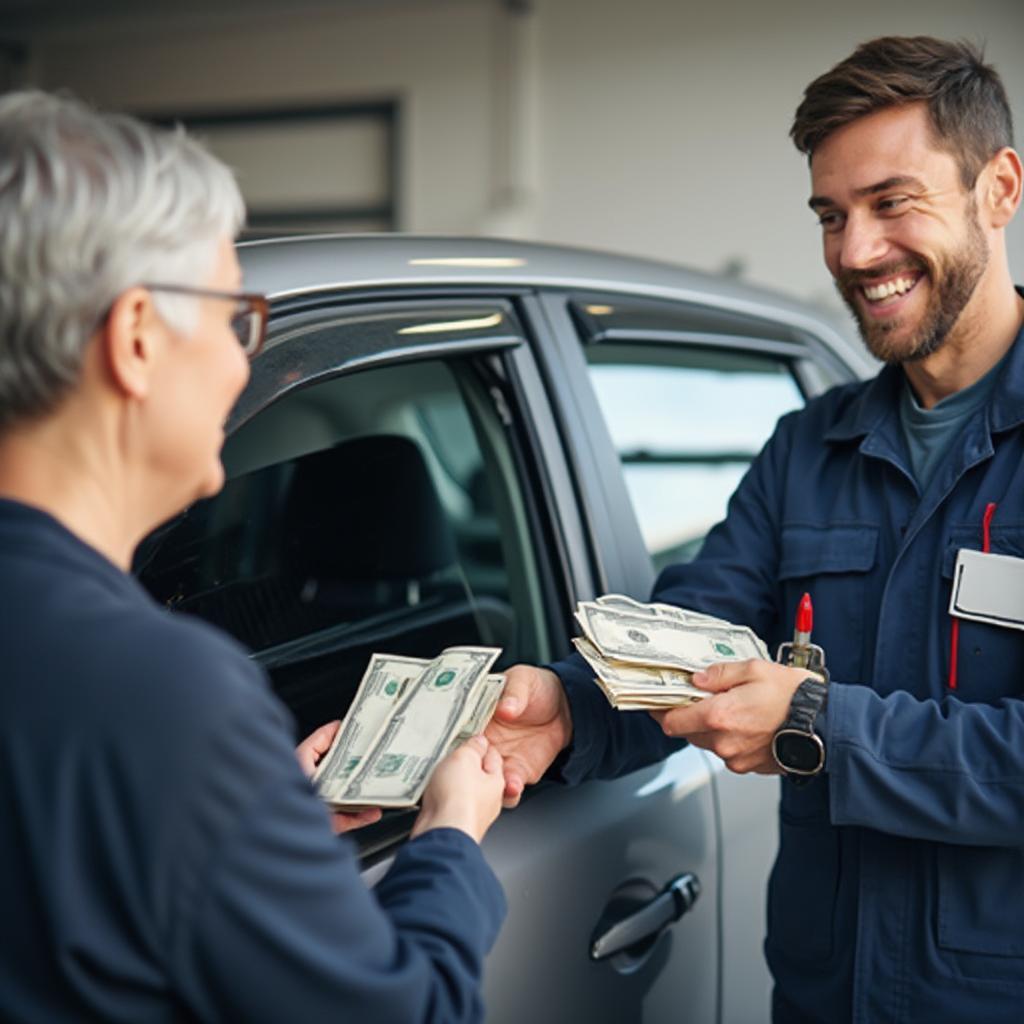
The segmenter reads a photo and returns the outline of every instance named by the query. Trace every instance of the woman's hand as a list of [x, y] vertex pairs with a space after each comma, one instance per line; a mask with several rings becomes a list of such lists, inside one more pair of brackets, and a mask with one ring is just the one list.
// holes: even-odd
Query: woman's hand
[[[308, 778], [312, 778], [318, 763], [329, 749], [341, 723], [335, 720], [320, 727], [297, 746], [296, 751], [300, 766]], [[358, 811], [350, 812], [331, 811], [332, 827], [336, 834], [349, 831], [372, 824], [380, 820], [382, 813], [381, 808], [369, 808]]]
[[501, 754], [483, 735], [473, 737], [446, 757], [436, 768], [423, 795], [421, 811], [412, 829], [413, 837], [433, 828], [448, 827], [460, 829], [479, 843], [500, 812], [504, 787]]

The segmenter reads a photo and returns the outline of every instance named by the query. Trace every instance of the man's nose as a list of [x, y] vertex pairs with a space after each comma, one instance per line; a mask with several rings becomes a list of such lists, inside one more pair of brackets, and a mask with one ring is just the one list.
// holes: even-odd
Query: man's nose
[[850, 214], [847, 218], [843, 231], [839, 256], [842, 269], [866, 269], [876, 264], [886, 256], [889, 246], [884, 229], [877, 219], [870, 216]]

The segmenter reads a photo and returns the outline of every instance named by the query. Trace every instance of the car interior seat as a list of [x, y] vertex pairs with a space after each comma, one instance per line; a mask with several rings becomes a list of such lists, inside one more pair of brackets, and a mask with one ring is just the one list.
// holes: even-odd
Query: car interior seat
[[373, 651], [429, 657], [454, 644], [505, 644], [513, 634], [514, 614], [507, 602], [472, 593], [461, 570], [455, 536], [419, 446], [411, 438], [393, 433], [356, 437], [295, 460], [284, 506], [281, 553], [294, 621], [289, 633], [305, 637], [294, 654], [268, 666], [280, 695], [309, 729], [343, 712]]
[[453, 582], [457, 556], [453, 535], [420, 451], [413, 440], [399, 435], [373, 435], [354, 438], [296, 460], [284, 509], [283, 555], [290, 576], [301, 579], [296, 600], [321, 611], [328, 625], [347, 613], [366, 619], [372, 612], [414, 607]]

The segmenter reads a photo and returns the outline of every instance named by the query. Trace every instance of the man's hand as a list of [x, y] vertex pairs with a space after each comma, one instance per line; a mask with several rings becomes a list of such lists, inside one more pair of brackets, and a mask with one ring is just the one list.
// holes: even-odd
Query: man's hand
[[526, 665], [518, 665], [507, 670], [505, 690], [485, 734], [504, 757], [504, 806], [513, 808], [518, 804], [525, 786], [538, 781], [556, 757], [571, 742], [572, 724], [568, 701], [560, 681], [553, 671]]
[[[296, 748], [296, 753], [300, 766], [307, 777], [312, 778], [317, 764], [328, 750], [341, 723], [336, 720], [324, 725], [317, 729]], [[382, 811], [378, 808], [370, 808], [354, 812], [331, 812], [332, 829], [338, 834], [372, 824], [381, 819]]]
[[719, 663], [693, 676], [694, 684], [715, 694], [695, 704], [666, 711], [650, 712], [668, 736], [684, 738], [694, 745], [710, 751], [721, 757], [730, 770], [739, 773], [777, 774], [781, 771], [771, 755], [771, 744], [774, 734], [787, 718], [792, 697], [799, 684], [813, 672], [761, 660]]

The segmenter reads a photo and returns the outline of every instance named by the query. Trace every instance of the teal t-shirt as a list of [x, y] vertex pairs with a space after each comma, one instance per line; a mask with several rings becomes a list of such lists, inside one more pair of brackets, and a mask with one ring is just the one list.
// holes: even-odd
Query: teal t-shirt
[[932, 409], [925, 409], [919, 403], [908, 380], [905, 376], [899, 411], [901, 429], [906, 442], [912, 470], [922, 494], [928, 488], [956, 436], [967, 421], [989, 399], [1006, 357], [972, 385], [941, 400]]

